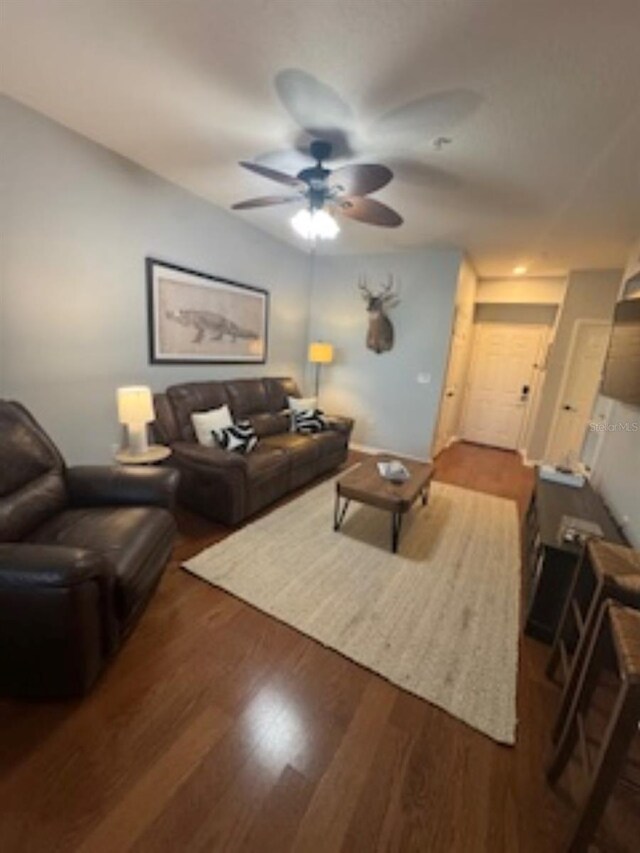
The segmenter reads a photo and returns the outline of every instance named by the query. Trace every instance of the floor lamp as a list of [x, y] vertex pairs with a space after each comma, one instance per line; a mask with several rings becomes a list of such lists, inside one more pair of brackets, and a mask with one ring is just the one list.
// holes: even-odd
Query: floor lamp
[[318, 341], [309, 344], [308, 351], [308, 361], [316, 366], [315, 383], [315, 395], [317, 399], [319, 394], [320, 372], [321, 365], [333, 362], [333, 348], [332, 344], [326, 342]]

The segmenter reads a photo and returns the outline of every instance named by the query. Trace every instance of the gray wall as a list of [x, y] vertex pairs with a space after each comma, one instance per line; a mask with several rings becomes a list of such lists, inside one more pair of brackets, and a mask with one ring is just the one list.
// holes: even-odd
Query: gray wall
[[[273, 239], [239, 219], [13, 101], [0, 98], [3, 149], [0, 166], [3, 189], [0, 270], [0, 391], [2, 396], [21, 400], [33, 411], [72, 462], [109, 460], [113, 443], [119, 440], [114, 394], [118, 385], [143, 383], [160, 391], [172, 383], [193, 379], [265, 374], [302, 376], [305, 364], [310, 274], [308, 256]], [[152, 366], [147, 363], [147, 327], [144, 258], [148, 255], [271, 290], [270, 350], [266, 366]]]
[[547, 373], [535, 425], [527, 450], [528, 457], [533, 460], [543, 459], [554, 414], [559, 401], [564, 364], [569, 354], [573, 330], [578, 319], [610, 320], [612, 317], [621, 275], [621, 270], [604, 270], [602, 271], [572, 271], [569, 275], [566, 293], [548, 363]]
[[[317, 257], [312, 292], [310, 338], [328, 340], [335, 345], [335, 362], [323, 368], [320, 404], [326, 411], [349, 414], [356, 418], [355, 443], [423, 458], [428, 456], [437, 416], [447, 358], [459, 270], [463, 256], [458, 250], [430, 249], [399, 254], [329, 257]], [[364, 347], [368, 321], [364, 302], [356, 287], [359, 274], [367, 274], [370, 286], [374, 287], [385, 281], [390, 272], [400, 280], [400, 304], [389, 312], [395, 328], [396, 342], [392, 352], [377, 355]], [[430, 374], [430, 384], [421, 384], [417, 381], [419, 373]]]
[[[625, 532], [633, 546], [640, 549], [640, 407], [633, 407], [600, 397], [593, 411], [603, 411], [603, 417], [594, 422], [616, 428], [597, 435], [603, 436], [594, 451], [595, 458], [593, 481], [603, 496], [619, 523], [624, 525]], [[633, 271], [637, 271], [640, 254], [640, 239], [630, 254], [628, 265], [623, 280]], [[640, 298], [640, 292], [634, 290], [624, 295]], [[595, 435], [589, 434], [588, 439], [592, 440]]]

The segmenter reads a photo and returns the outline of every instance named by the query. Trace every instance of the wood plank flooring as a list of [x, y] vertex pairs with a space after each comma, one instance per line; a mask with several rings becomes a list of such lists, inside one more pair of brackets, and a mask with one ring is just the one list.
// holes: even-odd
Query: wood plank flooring
[[[213, 851], [405, 851], [445, 853], [544, 853], [562, 850], [573, 811], [570, 803], [547, 788], [542, 774], [558, 692], [542, 675], [549, 648], [525, 637], [521, 645], [518, 742], [515, 748], [500, 746], [444, 713], [239, 601], [180, 570], [178, 563], [227, 535], [226, 530], [196, 516], [180, 513], [180, 536], [171, 565], [140, 624], [90, 696], [81, 702], [34, 704], [0, 701], [0, 849], [1, 853]], [[512, 453], [459, 444], [440, 454], [435, 471], [437, 479], [515, 499], [522, 512], [529, 498], [533, 476]], [[604, 837], [600, 849], [622, 850]]]

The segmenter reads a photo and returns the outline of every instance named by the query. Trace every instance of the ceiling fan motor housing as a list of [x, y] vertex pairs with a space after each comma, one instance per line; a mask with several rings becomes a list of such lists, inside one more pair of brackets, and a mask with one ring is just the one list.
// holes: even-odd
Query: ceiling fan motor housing
[[328, 159], [331, 155], [332, 147], [331, 143], [323, 140], [314, 140], [310, 146], [310, 155], [319, 163], [324, 160]]
[[322, 166], [322, 161], [330, 156], [332, 148], [331, 143], [321, 140], [314, 140], [310, 146], [310, 154], [316, 161], [316, 165], [302, 170], [296, 176], [307, 185], [308, 189], [305, 193], [312, 210], [321, 209], [330, 194], [327, 185], [327, 180], [332, 171]]

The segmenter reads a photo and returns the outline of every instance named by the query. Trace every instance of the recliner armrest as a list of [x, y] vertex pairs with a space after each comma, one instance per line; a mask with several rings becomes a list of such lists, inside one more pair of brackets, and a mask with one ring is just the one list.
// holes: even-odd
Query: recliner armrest
[[114, 572], [107, 558], [86, 549], [63, 546], [20, 542], [0, 544], [0, 691], [0, 695], [63, 698], [84, 694], [95, 680], [105, 660], [119, 643], [119, 629], [113, 606]]
[[354, 420], [350, 418], [336, 415], [326, 415], [325, 419], [329, 428], [348, 435], [351, 433], [354, 425]]
[[0, 544], [0, 589], [37, 589], [73, 586], [91, 580], [108, 580], [111, 576], [111, 567], [107, 560], [98, 553], [85, 549], [59, 545], [47, 545], [21, 542]]
[[245, 459], [242, 455], [223, 450], [218, 447], [210, 447], [192, 442], [175, 442], [172, 446], [174, 461], [202, 467], [225, 469], [239, 469], [246, 472], [247, 467]]
[[66, 480], [71, 504], [75, 506], [96, 506], [115, 505], [142, 506], [149, 505], [172, 509], [179, 478], [179, 473], [172, 468], [103, 466], [76, 466], [66, 469]]

